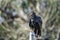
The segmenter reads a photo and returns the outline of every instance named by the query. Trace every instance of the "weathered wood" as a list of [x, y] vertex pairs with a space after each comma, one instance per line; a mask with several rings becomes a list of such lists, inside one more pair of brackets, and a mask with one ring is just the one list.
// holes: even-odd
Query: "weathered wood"
[[35, 35], [34, 37], [34, 32], [30, 32], [30, 36], [29, 40], [34, 40], [35, 38], [34, 39]]
[[30, 40], [44, 40], [44, 37], [38, 36], [40, 37], [35, 37], [35, 36], [34, 32], [30, 32], [29, 39]]

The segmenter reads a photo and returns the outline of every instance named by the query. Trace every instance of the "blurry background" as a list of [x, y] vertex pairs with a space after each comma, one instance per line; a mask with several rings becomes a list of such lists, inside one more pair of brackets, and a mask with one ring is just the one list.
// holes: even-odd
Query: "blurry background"
[[[29, 33], [31, 29], [29, 28], [29, 18], [30, 18], [30, 14], [33, 10], [38, 16], [41, 16], [43, 22], [43, 24], [42, 24], [42, 36], [44, 36], [43, 38], [45, 37], [48, 37], [50, 40], [58, 40], [59, 39], [60, 40], [59, 38], [59, 33], [60, 33], [60, 0], [0, 0], [0, 40], [29, 40]], [[10, 11], [14, 9], [15, 11], [12, 11], [12, 14], [11, 15], [6, 15], [6, 12], [1, 11], [1, 8], [3, 10], [6, 11], [5, 9], [6, 6], [8, 10], [7, 11], [10, 10]], [[11, 19], [14, 17], [11, 17], [11, 15], [15, 16], [14, 15], [18, 15], [18, 17], [17, 18], [15, 18], [11, 21]], [[12, 8], [9, 9], [8, 5], [11, 6]], [[10, 3], [9, 5], [8, 3]], [[8, 5], [7, 4], [8, 4]], [[10, 17], [11, 17], [11, 18]]]

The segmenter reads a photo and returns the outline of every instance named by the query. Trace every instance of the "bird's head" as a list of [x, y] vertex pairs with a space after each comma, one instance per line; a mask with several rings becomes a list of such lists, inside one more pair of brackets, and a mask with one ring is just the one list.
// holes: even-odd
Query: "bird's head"
[[32, 12], [31, 17], [34, 18], [36, 17], [36, 13], [34, 12]]

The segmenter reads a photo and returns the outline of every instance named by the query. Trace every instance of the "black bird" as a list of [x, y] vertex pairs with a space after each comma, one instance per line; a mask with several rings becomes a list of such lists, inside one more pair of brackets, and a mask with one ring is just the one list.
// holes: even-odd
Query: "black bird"
[[29, 24], [30, 28], [35, 30], [34, 31], [34, 32], [36, 36], [41, 36], [41, 30], [42, 22], [41, 17], [38, 16], [33, 12], [30, 19]]

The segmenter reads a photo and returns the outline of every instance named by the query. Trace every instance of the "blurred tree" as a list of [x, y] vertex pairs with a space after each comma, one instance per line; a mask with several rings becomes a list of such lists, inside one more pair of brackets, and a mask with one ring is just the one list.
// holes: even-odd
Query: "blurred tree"
[[[27, 12], [26, 13], [31, 13], [31, 10], [30, 9], [31, 9], [36, 12], [37, 15], [39, 13], [39, 15], [41, 16], [43, 23], [42, 25], [42, 36], [45, 36], [46, 37], [46, 34], [47, 36], [50, 36], [50, 40], [55, 40], [55, 38], [58, 36], [56, 34], [60, 33], [58, 32], [58, 28], [60, 28], [59, 25], [60, 25], [60, 1], [59, 0], [0, 0], [0, 7], [2, 7], [3, 11], [6, 6], [8, 2], [11, 2], [12, 5], [13, 7], [18, 13], [20, 15], [20, 19], [19, 20], [20, 20], [20, 22], [18, 24], [21, 25], [21, 24], [19, 24], [21, 21], [24, 22], [24, 21], [21, 20], [22, 18], [26, 19], [27, 14], [26, 15], [24, 11], [26, 11], [27, 10]], [[19, 38], [17, 38], [18, 36], [17, 36], [18, 32], [22, 32], [18, 28], [21, 28], [20, 26], [16, 29], [20, 31], [17, 31], [8, 25], [7, 20], [4, 21], [5, 24], [6, 24], [6, 27], [2, 25], [2, 27], [0, 28], [0, 30], [3, 30], [4, 31], [5, 30], [7, 34], [6, 34], [7, 36], [6, 36], [7, 38], [11, 38], [12, 36], [13, 38], [11, 39], [12, 40], [12, 39], [15, 40], [15, 39], [19, 39]], [[51, 39], [51, 36], [50, 35], [53, 34], [53, 37], [54, 39]], [[1, 13], [1, 16], [4, 14], [3, 12], [0, 12]], [[22, 14], [23, 16], [21, 17], [21, 15], [20, 14]], [[1, 31], [1, 34], [4, 37]], [[21, 12], [21, 10], [23, 11]], [[37, 7], [38, 7], [38, 10]], [[18, 25], [15, 25], [18, 26]], [[9, 6], [10, 7], [10, 5]], [[9, 31], [7, 32], [7, 31]], [[9, 33], [9, 32], [11, 32]], [[36, 9], [37, 9], [37, 10]], [[6, 10], [5, 10], [6, 11]], [[14, 13], [15, 13], [15, 12]], [[29, 16], [29, 15], [28, 15]], [[0, 24], [1, 25], [1, 24]], [[25, 27], [25, 26], [24, 26]], [[17, 32], [17, 33], [16, 33]], [[5, 33], [4, 33], [5, 34]], [[48, 35], [47, 34], [48, 34]], [[55, 37], [56, 36], [56, 37]]]

